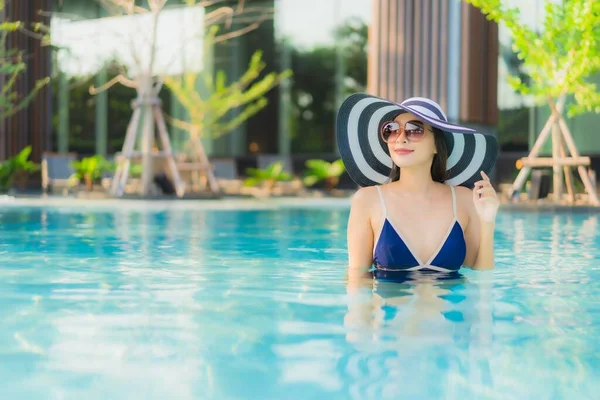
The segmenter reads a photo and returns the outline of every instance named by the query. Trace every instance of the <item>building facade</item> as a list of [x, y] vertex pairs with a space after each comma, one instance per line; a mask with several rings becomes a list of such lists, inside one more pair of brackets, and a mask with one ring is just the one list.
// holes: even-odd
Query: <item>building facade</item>
[[[4, 121], [0, 121], [0, 161], [18, 153], [22, 148], [28, 145], [32, 145], [32, 158], [39, 160], [42, 152], [52, 147], [50, 138], [52, 116], [54, 111], [52, 107], [52, 93], [50, 88], [47, 86], [40, 91], [27, 108]], [[13, 87], [21, 96], [31, 92], [34, 87], [36, 81], [51, 74], [51, 52], [50, 47], [40, 46], [40, 40], [29, 35], [19, 34], [13, 34], [8, 37], [7, 48], [24, 50], [26, 65], [26, 69]], [[49, 10], [52, 6], [52, 0], [32, 0], [27, 2], [19, 1], [6, 1], [5, 7], [0, 16], [0, 21], [24, 21], [28, 27], [30, 23], [40, 23], [48, 27], [50, 20], [49, 15], [36, 12], [38, 10]], [[5, 77], [0, 74], [0, 88], [3, 88]]]
[[[247, 34], [220, 43], [206, 52], [202, 39], [204, 17], [213, 9], [193, 11], [172, 0], [161, 17], [159, 31], [158, 69], [165, 74], [176, 75], [186, 70], [225, 72], [229, 81], [237, 79], [245, 72], [252, 54], [258, 50], [263, 51], [264, 73], [289, 69], [294, 75], [267, 94], [268, 106], [230, 133], [217, 138], [204, 137], [203, 141], [210, 157], [236, 157], [241, 172], [254, 164], [258, 154], [290, 155], [300, 168], [306, 158], [337, 158], [334, 131], [335, 112], [342, 100], [351, 92], [364, 91], [399, 101], [408, 96], [427, 96], [439, 102], [452, 120], [498, 136], [502, 151], [497, 170], [500, 180], [510, 180], [514, 172], [514, 161], [528, 152], [547, 118], [548, 110], [515, 93], [508, 84], [507, 75], [519, 73], [519, 63], [510, 49], [510, 37], [504, 28], [486, 20], [477, 9], [460, 0], [251, 0], [244, 5], [273, 15]], [[135, 96], [134, 89], [119, 84], [97, 94], [90, 94], [89, 86], [101, 87], [123, 71], [130, 73], [135, 69], [131, 48], [141, 48], [150, 22], [148, 18], [112, 15], [97, 2], [84, 0], [33, 0], [28, 2], [10, 1], [4, 18], [43, 22], [51, 27], [53, 47], [42, 47], [31, 38], [15, 35], [11, 44], [27, 50], [31, 55], [27, 73], [19, 84], [19, 90], [25, 93], [36, 78], [50, 75], [53, 81], [30, 106], [0, 126], [0, 157], [5, 158], [29, 143], [34, 147], [33, 159], [39, 159], [42, 151], [76, 152], [81, 155], [102, 154], [109, 155], [120, 150], [131, 113], [130, 102]], [[600, 160], [600, 136], [593, 134], [600, 123], [600, 115], [588, 114], [568, 120], [577, 144], [582, 153]], [[186, 120], [186, 111], [166, 87], [160, 93], [166, 115]], [[528, 24], [540, 24], [543, 18], [543, 1], [518, 4]], [[175, 149], [183, 149], [188, 133], [174, 126], [168, 126]], [[235, 21], [240, 26], [251, 23], [251, 17]]]

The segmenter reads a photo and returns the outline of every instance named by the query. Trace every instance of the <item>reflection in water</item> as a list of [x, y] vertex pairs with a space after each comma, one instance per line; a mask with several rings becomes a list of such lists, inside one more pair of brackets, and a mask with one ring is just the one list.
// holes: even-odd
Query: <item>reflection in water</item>
[[525, 237], [525, 221], [521, 219], [516, 219], [514, 222], [513, 246], [512, 247], [515, 254], [521, 253]]
[[563, 398], [586, 399], [599, 392], [600, 319], [596, 300], [600, 291], [600, 244], [597, 215], [503, 214], [497, 224], [497, 270], [486, 272], [464, 271], [451, 275], [414, 273], [387, 277], [387, 281], [344, 282], [346, 210], [209, 211], [173, 209], [159, 211], [114, 209], [110, 211], [47, 209], [0, 212], [0, 310], [0, 385], [6, 398], [42, 398], [51, 388], [54, 397], [85, 398], [99, 394], [104, 398], [123, 397], [309, 399], [443, 398], [448, 399]]
[[600, 230], [598, 224], [598, 216], [593, 215], [589, 217], [583, 221], [579, 234], [582, 242], [582, 249], [581, 247], [582, 255], [587, 259], [592, 259], [596, 257], [600, 258], [594, 254], [595, 246], [597, 246], [596, 242], [600, 236]]
[[[392, 392], [401, 393], [408, 398], [445, 395], [445, 398], [464, 398], [466, 389], [470, 394], [488, 394], [493, 386], [490, 361], [492, 336], [491, 273], [485, 272], [472, 281], [460, 273], [445, 274], [441, 273], [399, 273], [386, 277], [386, 281], [370, 280], [348, 283], [348, 310], [345, 316], [346, 340], [366, 359], [362, 361], [365, 365], [372, 365], [371, 361], [386, 366], [372, 371], [361, 369], [360, 374], [366, 374], [353, 390], [356, 398], [379, 397]], [[361, 385], [365, 386], [368, 393], [362, 391]]]

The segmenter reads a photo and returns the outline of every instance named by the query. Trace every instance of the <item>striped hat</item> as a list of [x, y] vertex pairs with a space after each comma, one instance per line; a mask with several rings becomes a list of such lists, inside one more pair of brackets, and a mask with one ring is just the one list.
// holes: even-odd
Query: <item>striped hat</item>
[[348, 173], [355, 183], [362, 187], [382, 184], [388, 181], [393, 162], [389, 154], [387, 145], [380, 136], [380, 130], [383, 123], [392, 120], [401, 112], [410, 112], [432, 126], [441, 130], [446, 141], [448, 150], [447, 169], [448, 173], [446, 183], [450, 185], [472, 188], [475, 182], [481, 179], [480, 170], [489, 174], [494, 166], [498, 155], [498, 143], [494, 136], [480, 133], [470, 128], [449, 123], [445, 114], [437, 103], [429, 99], [421, 97], [412, 97], [399, 104], [378, 97], [363, 93], [357, 93], [349, 96], [340, 107], [337, 115], [336, 132], [339, 151]]

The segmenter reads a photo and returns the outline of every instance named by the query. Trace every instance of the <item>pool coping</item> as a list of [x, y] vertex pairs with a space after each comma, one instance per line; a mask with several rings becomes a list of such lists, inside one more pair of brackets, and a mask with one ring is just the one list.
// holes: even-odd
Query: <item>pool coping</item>
[[264, 210], [282, 208], [350, 208], [350, 197], [315, 198], [290, 196], [286, 197], [253, 198], [243, 197], [225, 197], [218, 199], [124, 199], [113, 198], [91, 199], [84, 199], [66, 196], [28, 197], [18, 197], [0, 196], [0, 207], [9, 208], [31, 207], [36, 208], [67, 208], [71, 209], [82, 208], [137, 210]]
[[501, 209], [504, 210], [528, 212], [534, 213], [535, 212], [569, 213], [581, 213], [600, 214], [600, 206], [584, 205], [567, 205], [545, 204], [514, 203], [513, 203], [501, 203]]
[[[350, 197], [313, 197], [281, 196], [264, 198], [242, 197], [225, 197], [218, 199], [166, 199], [162, 198], [148, 199], [121, 199], [115, 198], [85, 199], [67, 196], [38, 196], [22, 197], [0, 196], [0, 207], [8, 208], [29, 207], [39, 208], [40, 207], [78, 209], [82, 208], [136, 210], [263, 210], [283, 208], [326, 209], [350, 209]], [[501, 211], [556, 213], [579, 213], [600, 214], [600, 207], [585, 205], [563, 205], [519, 203], [503, 203], [499, 206]]]

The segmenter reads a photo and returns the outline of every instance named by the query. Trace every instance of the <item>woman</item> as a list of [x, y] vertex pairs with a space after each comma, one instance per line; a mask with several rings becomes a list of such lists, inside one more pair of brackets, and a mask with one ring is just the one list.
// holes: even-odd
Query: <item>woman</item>
[[413, 97], [399, 104], [363, 93], [352, 95], [345, 100], [338, 113], [336, 128], [340, 153], [350, 177], [361, 187], [353, 197], [348, 225], [349, 278], [369, 276], [384, 279], [400, 272], [415, 271], [457, 272], [463, 265], [480, 270], [494, 268], [493, 236], [499, 201], [487, 175], [495, 164], [498, 149], [495, 137], [479, 133], [472, 129], [449, 123], [445, 114], [439, 105], [430, 99]]

